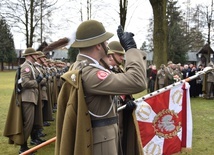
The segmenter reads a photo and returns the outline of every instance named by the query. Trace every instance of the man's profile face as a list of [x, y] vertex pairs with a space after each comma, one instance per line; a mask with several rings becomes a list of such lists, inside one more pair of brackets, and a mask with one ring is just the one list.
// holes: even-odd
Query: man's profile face
[[[118, 61], [120, 66], [121, 63], [122, 65], [122, 63], [124, 60], [124, 54], [116, 53], [113, 54], [114, 59], [116, 59], [117, 63]], [[114, 61], [116, 66], [117, 64], [118, 66], [118, 64]]]

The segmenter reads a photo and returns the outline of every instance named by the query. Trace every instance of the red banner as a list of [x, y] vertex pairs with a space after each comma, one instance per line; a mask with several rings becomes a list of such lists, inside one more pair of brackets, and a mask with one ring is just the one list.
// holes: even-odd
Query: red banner
[[190, 102], [189, 91], [189, 83], [182, 83], [173, 87], [169, 90], [165, 91], [147, 99], [139, 99], [135, 100], [137, 107], [135, 111], [135, 124], [137, 129], [138, 137], [140, 140], [144, 155], [171, 155], [179, 152], [184, 148], [190, 149], [192, 145], [192, 118]]

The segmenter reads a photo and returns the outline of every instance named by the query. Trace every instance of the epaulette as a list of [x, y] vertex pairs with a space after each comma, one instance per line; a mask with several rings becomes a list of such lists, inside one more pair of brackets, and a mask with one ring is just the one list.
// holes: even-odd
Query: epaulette
[[63, 74], [61, 77], [63, 79], [72, 85], [76, 88], [80, 87], [79, 86], [79, 80], [80, 76], [79, 78], [80, 75], [81, 77], [80, 72], [79, 70], [73, 70], [69, 71]]
[[84, 60], [80, 62], [76, 68], [76, 69], [81, 71], [84, 67], [88, 66], [89, 64], [87, 60]]

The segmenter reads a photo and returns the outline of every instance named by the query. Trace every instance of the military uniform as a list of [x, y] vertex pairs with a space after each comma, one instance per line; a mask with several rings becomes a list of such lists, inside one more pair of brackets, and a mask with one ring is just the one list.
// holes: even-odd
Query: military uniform
[[[77, 61], [74, 65], [74, 69], [81, 61], [86, 60], [90, 65], [82, 69], [82, 77], [84, 90], [86, 98], [85, 98], [88, 108], [91, 113], [92, 125], [93, 126], [93, 121], [95, 125], [96, 123], [97, 120], [107, 120], [108, 118], [113, 120], [117, 115], [116, 108], [116, 104], [112, 105], [112, 102], [110, 94], [122, 95], [125, 94], [133, 94], [141, 91], [146, 88], [145, 67], [144, 61], [142, 53], [135, 49], [133, 49], [127, 52], [127, 56], [131, 59], [127, 59], [127, 69], [131, 63], [135, 62], [135, 67], [129, 70], [124, 74], [111, 74], [107, 71], [100, 66], [97, 62], [94, 62], [90, 59], [81, 55], [77, 56]], [[101, 126], [95, 126], [93, 127], [94, 155], [115, 154], [117, 154], [118, 134], [118, 126], [116, 122], [113, 124]], [[135, 80], [131, 73], [135, 73], [136, 77], [143, 77], [143, 81], [136, 79]]]
[[[165, 79], [167, 79], [166, 82], [166, 86], [169, 85], [170, 85], [174, 83], [174, 77], [173, 79], [174, 74], [173, 73], [173, 69], [169, 66], [167, 66], [165, 72], [167, 78]], [[168, 65], [173, 64], [170, 60], [168, 63]]]
[[[117, 155], [118, 153], [118, 129], [117, 106], [112, 100], [112, 95], [134, 94], [143, 91], [146, 87], [146, 54], [136, 48], [132, 48], [128, 50], [127, 49], [126, 58], [127, 56], [125, 68], [127, 73], [116, 74], [112, 73], [99, 64], [98, 60], [96, 60], [88, 55], [80, 53], [77, 57], [76, 62], [72, 66], [71, 70], [66, 73], [72, 72], [79, 69], [82, 64], [81, 71], [81, 79], [84, 91], [85, 100], [90, 116], [92, 128], [87, 130], [88, 131], [92, 130], [92, 134], [93, 144], [88, 144], [89, 147], [92, 147], [93, 152], [92, 153], [94, 155], [110, 155], [108, 154]], [[75, 48], [80, 48], [89, 47], [94, 45], [101, 44], [102, 48], [106, 51], [105, 47], [102, 42], [104, 42], [113, 36], [113, 34], [106, 32], [104, 28], [101, 23], [93, 20], [88, 21], [84, 22], [78, 27], [76, 35], [76, 40], [71, 46]], [[73, 148], [80, 149], [75, 145], [74, 147], [69, 144], [73, 144], [66, 135], [67, 133], [69, 136], [69, 129], [64, 127], [71, 123], [69, 121], [62, 123], [62, 119], [61, 121], [57, 121], [59, 126], [57, 126], [57, 141], [56, 150], [55, 154], [59, 154], [63, 152], [66, 154], [74, 154], [75, 150], [63, 151], [63, 147], [65, 150], [66, 148], [63, 144]], [[69, 115], [57, 115], [57, 117], [65, 120], [70, 119], [76, 119], [76, 114], [75, 116]], [[84, 137], [76, 137], [75, 139], [78, 143], [80, 140], [85, 141]], [[60, 103], [57, 109], [61, 109], [64, 104]], [[73, 77], [71, 74], [70, 78], [75, 82], [75, 74]], [[64, 101], [72, 102], [64, 97]], [[65, 83], [62, 88], [62, 92], [64, 92], [64, 87]], [[60, 93], [59, 98], [63, 97], [60, 95], [66, 95]], [[71, 109], [67, 105], [67, 109]], [[66, 145], [63, 141], [67, 141]], [[81, 130], [85, 133], [87, 131]], [[85, 154], [91, 154], [91, 152]], [[65, 108], [65, 112], [67, 111]]]
[[49, 108], [50, 106], [52, 113], [53, 111], [53, 96], [52, 98], [53, 94], [53, 81], [52, 72], [50, 68], [51, 67], [46, 67], [47, 75], [46, 74], [48, 82], [47, 83], [47, 90], [48, 100]]
[[[211, 99], [211, 96], [213, 99], [214, 95], [214, 71], [207, 73], [207, 77], [206, 82], [207, 86], [207, 90], [206, 93], [207, 91], [206, 97], [207, 99]], [[209, 63], [208, 66], [213, 68], [213, 64]], [[213, 93], [213, 97], [212, 95]]]
[[22, 111], [24, 122], [24, 130], [25, 140], [26, 142], [32, 130], [33, 124], [34, 126], [35, 112], [35, 106], [37, 105], [38, 99], [38, 84], [36, 80], [36, 76], [38, 76], [38, 75], [32, 63], [28, 61], [25, 61], [23, 65], [21, 67], [21, 79], [24, 81], [20, 84], [22, 84], [23, 90], [21, 94], [22, 102], [21, 107], [22, 105]]
[[[26, 57], [26, 61], [21, 65], [20, 75], [20, 79], [18, 79], [18, 74], [16, 74], [16, 78], [15, 82], [21, 84], [22, 88], [17, 93], [17, 85], [15, 85], [11, 101], [9, 112], [7, 119], [5, 128], [4, 135], [5, 136], [9, 137], [9, 143], [13, 144], [13, 143], [21, 145], [21, 147], [19, 153], [21, 153], [29, 149], [27, 146], [27, 140], [32, 130], [34, 122], [35, 106], [37, 105], [38, 97], [38, 84], [36, 78], [38, 75], [34, 67], [32, 62], [28, 59]], [[32, 55], [38, 55], [38, 51], [37, 53], [33, 48], [27, 48], [24, 53], [23, 56], [31, 56], [33, 59], [37, 59]]]
[[160, 68], [157, 72], [157, 84], [158, 88], [156, 89], [160, 89], [164, 87], [165, 87], [165, 82], [166, 84], [165, 80], [166, 81], [165, 69], [164, 65], [161, 65], [161, 70]]
[[[42, 98], [46, 97], [44, 95], [44, 91], [42, 91], [42, 87], [46, 82], [46, 77], [45, 79], [42, 70], [42, 66], [36, 62], [34, 64], [35, 72], [37, 73], [36, 77], [39, 76], [40, 76], [41, 80], [38, 84], [38, 98], [37, 105], [35, 107], [35, 116], [33, 128], [31, 134], [31, 142], [30, 140], [31, 145], [37, 145], [43, 142], [44, 142], [41, 138], [40, 140], [39, 133], [40, 135], [42, 128], [43, 130], [43, 102]], [[40, 51], [39, 54], [40, 56]]]
[[17, 93], [17, 84], [16, 84], [19, 79], [18, 78], [17, 72], [16, 75], [14, 85], [14, 89], [11, 98], [8, 113], [6, 120], [5, 126], [3, 134], [4, 136], [8, 137], [9, 140], [8, 143], [11, 144], [23, 145], [25, 141], [24, 140], [23, 123], [22, 113], [22, 109], [20, 105], [21, 103], [21, 94], [19, 93]]
[[[108, 118], [112, 118], [116, 116], [115, 107], [111, 109], [108, 115], [100, 118], [95, 116], [100, 116], [104, 115], [108, 112], [111, 107], [112, 103], [111, 98], [108, 94], [122, 95], [125, 94], [133, 94], [141, 91], [145, 89], [146, 84], [145, 71], [145, 64], [142, 64], [143, 60], [143, 56], [141, 52], [137, 53], [133, 48], [131, 51], [127, 52], [127, 57], [131, 58], [127, 60], [127, 68], [129, 68], [129, 65], [134, 62], [136, 63], [134, 67], [126, 72], [125, 74], [110, 74], [106, 71], [100, 70], [99, 68], [91, 66], [85, 67], [82, 71], [82, 76], [84, 91], [85, 89], [86, 102], [90, 111], [94, 114], [91, 119], [94, 120], [100, 120]], [[108, 126], [97, 127], [93, 128], [94, 152], [95, 155], [102, 154], [111, 154], [111, 153], [115, 154], [117, 151], [118, 137], [115, 135], [118, 135], [118, 128], [117, 124], [107, 125]], [[136, 77], [143, 77], [144, 81], [138, 81], [129, 73], [131, 72], [135, 73]], [[80, 55], [76, 60], [83, 60]], [[96, 64], [95, 62], [91, 62], [91, 60], [87, 60], [92, 63]], [[104, 74], [104, 79], [102, 79], [102, 74]], [[132, 52], [136, 52], [133, 56]], [[140, 74], [139, 71], [143, 71]], [[105, 148], [105, 151], [101, 150]], [[102, 106], [102, 108], [99, 107]]]
[[[135, 109], [135, 105], [133, 102], [134, 98], [130, 95], [117, 95], [112, 98], [117, 105], [116, 109], [124, 105], [129, 106], [131, 106], [130, 110], [122, 110], [118, 112], [118, 116], [119, 136], [119, 141], [118, 154], [122, 155], [129, 154], [135, 154], [135, 155], [139, 154], [137, 147], [137, 136], [133, 118], [132, 114], [134, 107]], [[108, 51], [108, 55], [112, 56], [113, 60], [114, 61], [111, 60], [110, 62], [113, 67], [109, 69], [115, 73], [124, 73], [125, 71], [123, 67], [124, 63], [125, 52], [119, 41], [113, 41], [108, 44], [109, 49]], [[111, 58], [112, 57], [108, 58], [111, 59]]]
[[[33, 126], [35, 122], [35, 107], [37, 106], [39, 94], [38, 93], [38, 83], [37, 78], [39, 74], [36, 70], [33, 64], [34, 63], [30, 61], [26, 58], [26, 61], [21, 65], [20, 82], [22, 87], [21, 96], [21, 104], [23, 123], [24, 143], [25, 144], [21, 145], [20, 152], [21, 153], [27, 150], [28, 149], [27, 144], [27, 140], [29, 137], [32, 131]], [[28, 48], [24, 51], [26, 52], [22, 55], [25, 57], [30, 56], [28, 57], [36, 58], [32, 56], [40, 54], [37, 52], [32, 48]]]
[[53, 112], [53, 107], [51, 99], [50, 86], [51, 82], [50, 81], [51, 77], [50, 79], [51, 76], [48, 74], [50, 74], [48, 70], [49, 70], [48, 67], [43, 66], [44, 71], [46, 79], [47, 79], [46, 86], [45, 86], [47, 97], [47, 103], [44, 108], [43, 110], [44, 121], [53, 121], [53, 114], [52, 116]]

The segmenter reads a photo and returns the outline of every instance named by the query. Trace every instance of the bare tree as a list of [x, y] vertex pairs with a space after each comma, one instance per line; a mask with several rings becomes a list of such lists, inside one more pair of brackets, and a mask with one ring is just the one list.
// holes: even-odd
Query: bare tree
[[[212, 34], [211, 30], [213, 26], [214, 22], [213, 17], [213, 0], [211, 0], [211, 5], [209, 6], [208, 4], [207, 6], [201, 5], [197, 5], [195, 11], [194, 15], [193, 16], [193, 21], [197, 24], [197, 28], [200, 29], [208, 31], [203, 33], [205, 33], [207, 37], [206, 38], [207, 44], [211, 45], [211, 39], [212, 41], [211, 35], [212, 37], [211, 32]], [[210, 60], [210, 52], [212, 52], [208, 50], [208, 60]]]
[[36, 35], [36, 31], [40, 31], [40, 39], [42, 43], [43, 37], [44, 28], [44, 24], [43, 20], [49, 16], [50, 16], [54, 8], [53, 8], [57, 1], [52, 2], [48, 2], [45, 0], [18, 0], [15, 2], [12, 0], [3, 0], [2, 3], [3, 8], [2, 10], [3, 14], [7, 20], [13, 28], [16, 28], [16, 31], [25, 35], [26, 41], [26, 46], [31, 48], [34, 42], [34, 38], [38, 35]]
[[120, 19], [120, 24], [123, 28], [124, 29], [126, 21], [127, 9], [128, 4], [128, 0], [120, 0], [119, 3], [120, 8], [119, 6], [120, 11], [119, 13]]

